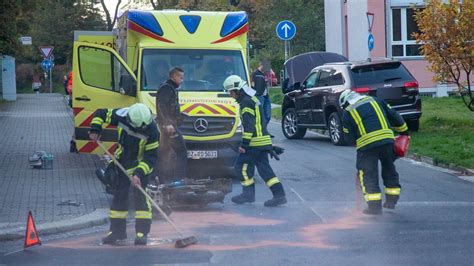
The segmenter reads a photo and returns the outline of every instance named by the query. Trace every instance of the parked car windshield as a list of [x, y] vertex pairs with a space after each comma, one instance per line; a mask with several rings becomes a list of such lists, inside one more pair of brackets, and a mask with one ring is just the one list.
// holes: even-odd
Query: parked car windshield
[[224, 91], [223, 84], [224, 80], [230, 75], [237, 75], [247, 81], [247, 77], [241, 52], [236, 50], [219, 50], [175, 49], [145, 49], [143, 52], [142, 69], [141, 73], [142, 77], [142, 90], [147, 91], [155, 91], [161, 83], [167, 80], [169, 71], [173, 67], [180, 67], [185, 71], [183, 84], [181, 84], [180, 90], [185, 91]]
[[384, 83], [400, 80], [402, 81], [413, 80], [412, 76], [409, 73], [403, 65], [399, 62], [394, 62], [392, 63], [376, 64], [357, 67], [351, 69], [351, 75], [355, 86]]

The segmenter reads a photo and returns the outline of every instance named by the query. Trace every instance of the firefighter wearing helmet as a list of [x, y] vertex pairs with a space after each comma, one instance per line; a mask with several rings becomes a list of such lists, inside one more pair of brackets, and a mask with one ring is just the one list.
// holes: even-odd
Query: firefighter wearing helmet
[[357, 156], [357, 176], [365, 199], [369, 207], [363, 211], [365, 214], [378, 215], [382, 213], [382, 195], [379, 185], [378, 176], [378, 162], [381, 161], [382, 173], [382, 177], [385, 188], [385, 200], [383, 207], [391, 209], [394, 209], [400, 195], [401, 189], [399, 181], [399, 177], [394, 164], [396, 157], [393, 150], [394, 136], [392, 129], [402, 134], [408, 135], [408, 129], [406, 124], [402, 117], [393, 109], [382, 100], [374, 97], [359, 94], [350, 90], [345, 90], [340, 94], [339, 103], [341, 108], [345, 110], [343, 117], [343, 131], [349, 142], [356, 142]]
[[[147, 245], [147, 235], [150, 230], [152, 214], [150, 205], [143, 194], [139, 192], [135, 186], [141, 186], [144, 190], [148, 182], [148, 176], [152, 173], [154, 165], [157, 160], [157, 151], [159, 144], [159, 134], [156, 123], [153, 120], [150, 109], [143, 104], [137, 103], [128, 108], [116, 109], [98, 109], [91, 123], [89, 134], [90, 139], [94, 141], [99, 140], [102, 130], [103, 124], [118, 126], [118, 145], [114, 155], [132, 177], [134, 187], [135, 221], [135, 228], [136, 232], [135, 245]], [[116, 175], [114, 186], [113, 199], [109, 214], [110, 224], [110, 229], [108, 235], [102, 240], [103, 244], [115, 244], [118, 240], [122, 240], [127, 237], [126, 230], [126, 219], [128, 215], [128, 200], [130, 181], [121, 171], [114, 171]], [[117, 141], [110, 139], [103, 139], [106, 141]]]
[[239, 104], [240, 108], [240, 115], [243, 128], [243, 137], [239, 151], [239, 155], [235, 165], [236, 174], [240, 177], [243, 189], [242, 194], [232, 197], [231, 201], [237, 204], [250, 203], [255, 202], [255, 188], [253, 176], [256, 168], [263, 179], [272, 192], [273, 198], [264, 202], [264, 206], [272, 207], [284, 204], [287, 202], [284, 189], [282, 184], [274, 173], [270, 165], [268, 155], [273, 150], [271, 138], [266, 128], [266, 123], [262, 113], [262, 109], [253, 89], [248, 86], [246, 81], [236, 75], [231, 75], [224, 81], [223, 86]]

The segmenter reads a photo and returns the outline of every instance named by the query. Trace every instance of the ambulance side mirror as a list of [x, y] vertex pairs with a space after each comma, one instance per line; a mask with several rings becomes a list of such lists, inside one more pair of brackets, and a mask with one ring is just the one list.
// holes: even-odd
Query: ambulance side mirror
[[119, 90], [121, 94], [135, 97], [136, 95], [136, 81], [129, 75], [122, 75], [120, 79]]

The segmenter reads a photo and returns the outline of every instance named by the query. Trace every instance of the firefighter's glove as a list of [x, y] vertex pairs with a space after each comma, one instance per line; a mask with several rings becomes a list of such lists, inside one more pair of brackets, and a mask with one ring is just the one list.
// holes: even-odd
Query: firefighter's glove
[[277, 146], [273, 145], [275, 146], [272, 146], [272, 150], [270, 150], [270, 157], [276, 160], [280, 160], [279, 155], [283, 154], [284, 152], [284, 148]]

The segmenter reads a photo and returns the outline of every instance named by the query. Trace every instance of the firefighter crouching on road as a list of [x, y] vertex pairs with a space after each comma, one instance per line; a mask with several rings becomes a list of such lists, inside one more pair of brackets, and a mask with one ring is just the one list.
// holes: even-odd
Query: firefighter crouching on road
[[[166, 173], [162, 174], [166, 182], [171, 182], [177, 180], [181, 180], [186, 178], [187, 164], [187, 151], [183, 137], [178, 128], [182, 121], [178, 93], [178, 89], [184, 79], [184, 72], [181, 68], [175, 67], [169, 71], [169, 79], [161, 84], [157, 91], [156, 100], [156, 107], [157, 113], [156, 120], [160, 128], [161, 135], [160, 160], [165, 160], [161, 168], [169, 168], [167, 169], [163, 169]], [[173, 163], [170, 158], [171, 151], [174, 151], [176, 155], [176, 161]], [[175, 176], [168, 176], [173, 172]]]
[[266, 128], [266, 122], [263, 117], [262, 113], [262, 109], [253, 89], [248, 86], [246, 82], [236, 75], [231, 75], [224, 82], [224, 87], [239, 104], [241, 120], [243, 128], [243, 137], [235, 167], [236, 171], [240, 178], [243, 189], [241, 194], [231, 198], [232, 202], [239, 204], [248, 202], [250, 203], [255, 201], [255, 189], [253, 176], [255, 167], [272, 192], [273, 198], [264, 203], [265, 206], [270, 207], [281, 205], [287, 202], [283, 186], [279, 180], [275, 175], [269, 163], [268, 155], [272, 148], [272, 144], [270, 136]]
[[350, 90], [346, 90], [341, 93], [339, 100], [340, 105], [345, 111], [343, 117], [344, 132], [347, 138], [352, 141], [356, 140], [357, 158], [356, 166], [358, 171], [357, 174], [364, 197], [369, 207], [363, 211], [365, 214], [378, 215], [382, 213], [382, 196], [379, 185], [378, 170], [378, 162], [380, 159], [382, 170], [382, 177], [385, 188], [385, 197], [386, 201], [383, 205], [384, 208], [394, 209], [399, 197], [401, 191], [401, 187], [399, 181], [399, 177], [394, 164], [396, 157], [393, 150], [394, 134], [392, 129], [404, 135], [408, 135], [408, 129], [406, 124], [402, 117], [382, 100], [372, 97], [359, 94]]
[[[156, 125], [152, 117], [150, 109], [143, 104], [137, 103], [128, 108], [116, 109], [98, 109], [91, 123], [91, 128], [89, 134], [91, 140], [98, 141], [103, 123], [118, 126], [118, 145], [114, 155], [132, 177], [134, 186], [141, 186], [144, 190], [148, 182], [148, 176], [153, 170], [154, 165], [157, 160], [157, 151], [159, 144], [159, 133]], [[102, 240], [103, 244], [115, 244], [117, 240], [126, 239], [126, 219], [128, 215], [128, 200], [130, 181], [122, 171], [116, 171], [117, 175], [117, 184], [109, 214], [110, 224], [110, 230], [107, 236]], [[152, 215], [151, 205], [140, 191], [134, 187], [135, 210], [135, 228], [136, 232], [135, 245], [147, 245], [147, 235], [150, 230]]]

